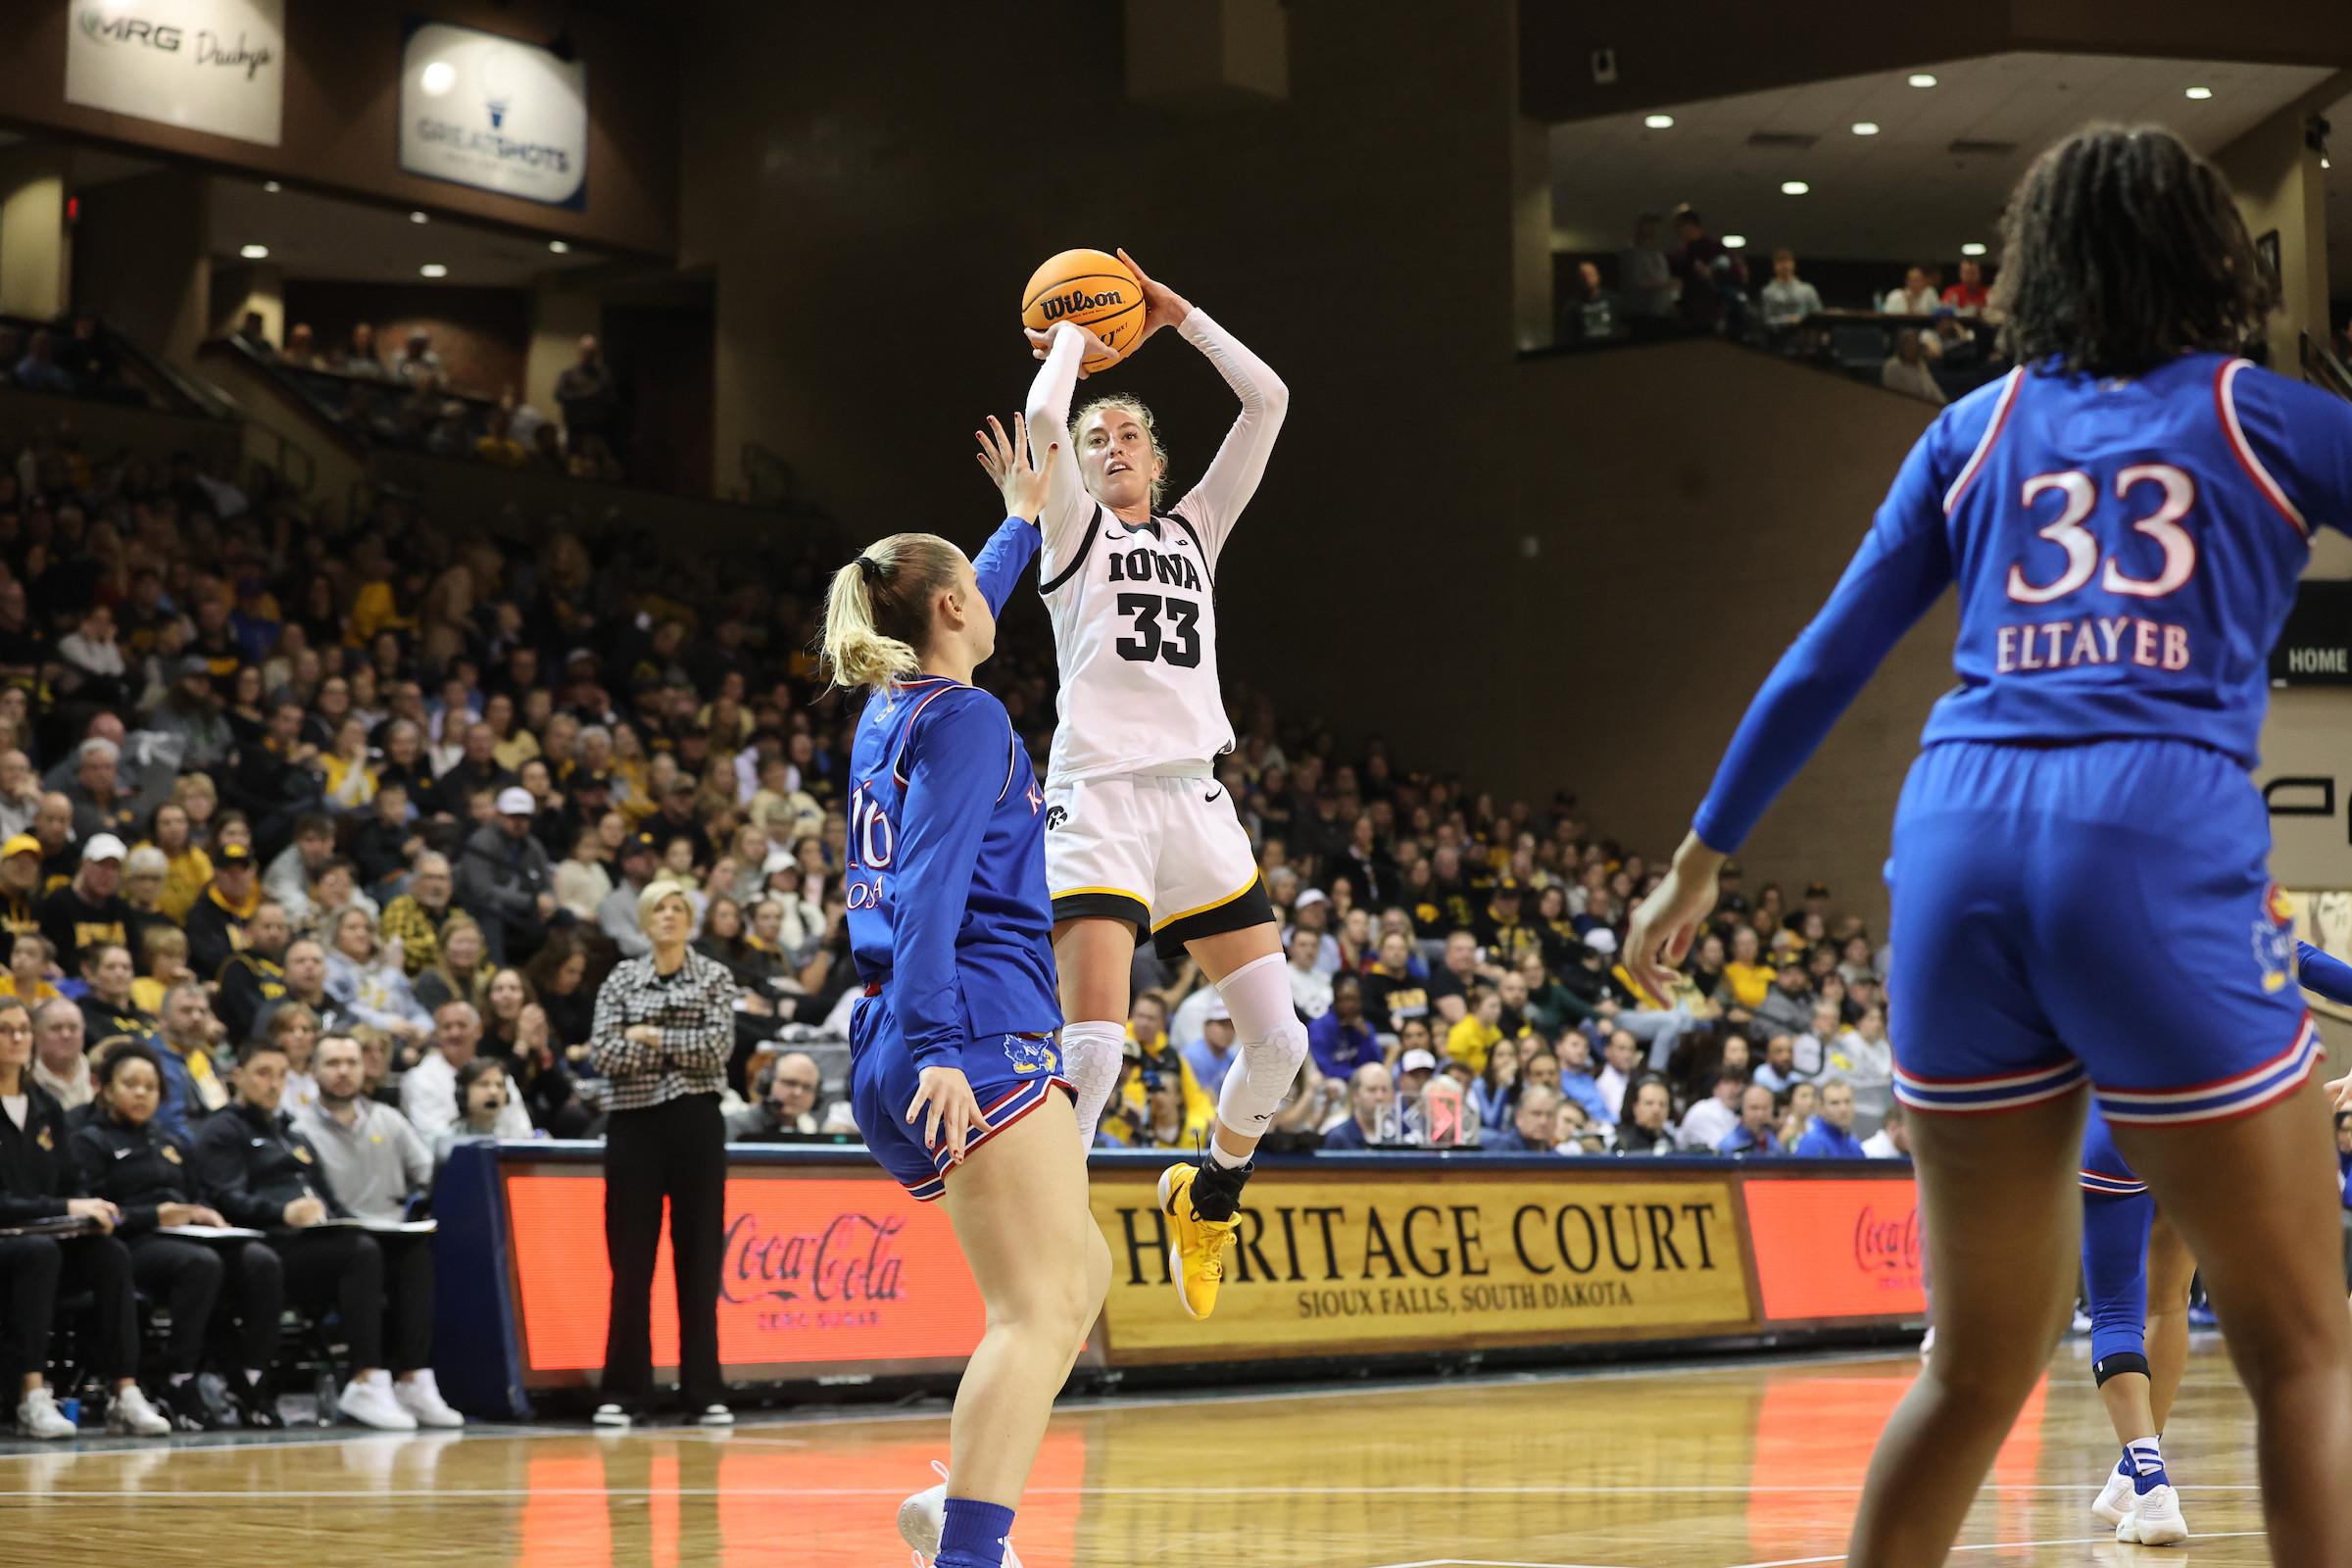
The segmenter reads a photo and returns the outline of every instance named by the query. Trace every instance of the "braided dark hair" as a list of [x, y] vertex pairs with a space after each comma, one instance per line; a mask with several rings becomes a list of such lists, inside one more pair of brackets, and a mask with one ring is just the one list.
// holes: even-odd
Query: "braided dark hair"
[[2022, 364], [2056, 359], [2067, 373], [2137, 374], [2190, 351], [2236, 352], [2261, 333], [2278, 291], [2255, 255], [2226, 177], [2169, 131], [2156, 125], [2089, 124], [2042, 153], [2021, 181], [2002, 220], [2003, 263], [1990, 302], [2007, 317], [2000, 329], [2003, 347]]

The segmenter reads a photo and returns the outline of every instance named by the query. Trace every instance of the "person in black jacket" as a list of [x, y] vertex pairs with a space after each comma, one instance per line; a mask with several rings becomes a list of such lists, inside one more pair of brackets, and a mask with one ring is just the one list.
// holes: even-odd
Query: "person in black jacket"
[[[348, 1340], [355, 1370], [340, 1400], [343, 1413], [379, 1430], [415, 1430], [417, 1423], [397, 1398], [382, 1351], [383, 1252], [336, 1200], [318, 1153], [279, 1107], [289, 1062], [281, 1045], [250, 1040], [239, 1050], [235, 1101], [205, 1120], [194, 1142], [198, 1193], [233, 1225], [264, 1230], [280, 1263], [284, 1291], [299, 1299], [333, 1298]], [[246, 1303], [275, 1327], [278, 1303], [259, 1299]]]
[[219, 845], [210, 851], [215, 875], [185, 916], [190, 965], [200, 978], [216, 980], [228, 957], [246, 944], [245, 925], [262, 902], [252, 851], [240, 842]]
[[215, 1009], [229, 1031], [228, 1040], [241, 1043], [255, 1034], [263, 1011], [289, 994], [282, 962], [289, 945], [290, 925], [283, 906], [265, 899], [245, 924], [246, 945], [224, 960], [216, 976], [219, 986]]
[[168, 1436], [172, 1424], [150, 1404], [134, 1379], [139, 1346], [130, 1256], [113, 1230], [120, 1217], [116, 1204], [84, 1192], [81, 1174], [68, 1148], [64, 1113], [56, 1100], [30, 1080], [34, 1028], [22, 1000], [0, 997], [0, 1226], [15, 1227], [72, 1219], [84, 1222], [79, 1232], [64, 1235], [34, 1234], [0, 1238], [0, 1281], [6, 1281], [8, 1334], [0, 1342], [0, 1356], [24, 1381], [15, 1422], [20, 1436], [48, 1440], [74, 1438], [77, 1429], [60, 1411], [45, 1377], [55, 1306], [61, 1290], [92, 1291], [99, 1328], [92, 1345], [99, 1371], [115, 1389], [107, 1410], [107, 1430], [116, 1435]]
[[[220, 1212], [197, 1201], [191, 1145], [153, 1120], [162, 1093], [162, 1062], [151, 1047], [135, 1041], [117, 1047], [99, 1067], [99, 1113], [74, 1129], [71, 1146], [88, 1191], [115, 1203], [121, 1215], [117, 1230], [130, 1251], [133, 1282], [154, 1300], [170, 1303], [172, 1329], [165, 1358], [168, 1374], [167, 1402], [175, 1425], [190, 1432], [227, 1427], [273, 1428], [282, 1425], [263, 1383], [277, 1338], [276, 1304], [282, 1298], [277, 1257], [265, 1243], [250, 1241], [208, 1242], [163, 1234], [159, 1227], [226, 1224]], [[243, 1305], [243, 1382], [227, 1378], [240, 1408], [224, 1411], [206, 1405], [197, 1381], [206, 1340], [224, 1283], [234, 1279], [233, 1298]]]
[[322, 771], [317, 762], [318, 747], [299, 739], [306, 713], [299, 703], [281, 701], [270, 708], [267, 730], [261, 740], [239, 745], [237, 763], [227, 781], [227, 801], [247, 812], [253, 823], [256, 851], [272, 854], [289, 840], [295, 818], [315, 809], [324, 791]]

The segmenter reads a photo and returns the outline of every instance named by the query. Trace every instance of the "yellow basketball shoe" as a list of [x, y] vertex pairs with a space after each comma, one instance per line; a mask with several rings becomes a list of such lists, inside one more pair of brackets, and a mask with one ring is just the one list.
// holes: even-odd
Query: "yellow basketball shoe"
[[[1213, 1312], [1224, 1272], [1223, 1254], [1236, 1227], [1235, 1202], [1251, 1167], [1222, 1168], [1204, 1154], [1201, 1164], [1178, 1163], [1165, 1169], [1158, 1185], [1158, 1200], [1174, 1233], [1168, 1262], [1183, 1309], [1194, 1319], [1205, 1318]], [[1201, 1210], [1200, 1199], [1207, 1199], [1209, 1211], [1223, 1210], [1223, 1218], [1211, 1218]]]

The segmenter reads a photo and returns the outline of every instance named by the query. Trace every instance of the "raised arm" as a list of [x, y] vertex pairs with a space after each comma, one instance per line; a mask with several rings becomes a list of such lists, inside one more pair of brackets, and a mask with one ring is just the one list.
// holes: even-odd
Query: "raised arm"
[[1068, 426], [1071, 403], [1082, 361], [1092, 339], [1070, 322], [1058, 322], [1047, 333], [1045, 361], [1034, 379], [1025, 407], [1026, 432], [1032, 466], [1048, 474], [1048, 489], [1038, 520], [1044, 543], [1044, 571], [1051, 577], [1080, 545], [1094, 506], [1080, 479]]
[[975, 432], [981, 448], [977, 460], [999, 488], [1006, 510], [1005, 518], [973, 563], [977, 582], [993, 613], [1001, 614], [1009, 595], [1038, 549], [1041, 537], [1036, 521], [1046, 504], [1052, 465], [1060, 448], [1050, 442], [1043, 457], [1032, 463], [1026, 446], [1024, 417], [1016, 415], [1014, 430], [1009, 437], [992, 415], [986, 431]]
[[1200, 309], [1194, 308], [1175, 325], [1178, 332], [1210, 360], [1241, 401], [1241, 411], [1210, 465], [1193, 489], [1172, 509], [1196, 526], [1212, 569], [1235, 523], [1259, 483], [1287, 412], [1288, 390], [1282, 378]]

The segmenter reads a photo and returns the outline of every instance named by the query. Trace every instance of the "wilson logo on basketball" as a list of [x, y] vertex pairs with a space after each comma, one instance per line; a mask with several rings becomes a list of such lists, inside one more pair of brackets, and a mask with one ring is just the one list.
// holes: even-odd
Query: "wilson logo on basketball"
[[1920, 1262], [1918, 1214], [1915, 1206], [1897, 1219], [1880, 1217], [1872, 1207], [1865, 1205], [1857, 1214], [1853, 1248], [1856, 1266], [1867, 1273], [1917, 1272]]
[[1050, 322], [1067, 316], [1124, 303], [1122, 294], [1115, 289], [1100, 294], [1089, 294], [1081, 290], [1073, 290], [1068, 294], [1044, 300], [1040, 307], [1046, 320]]

